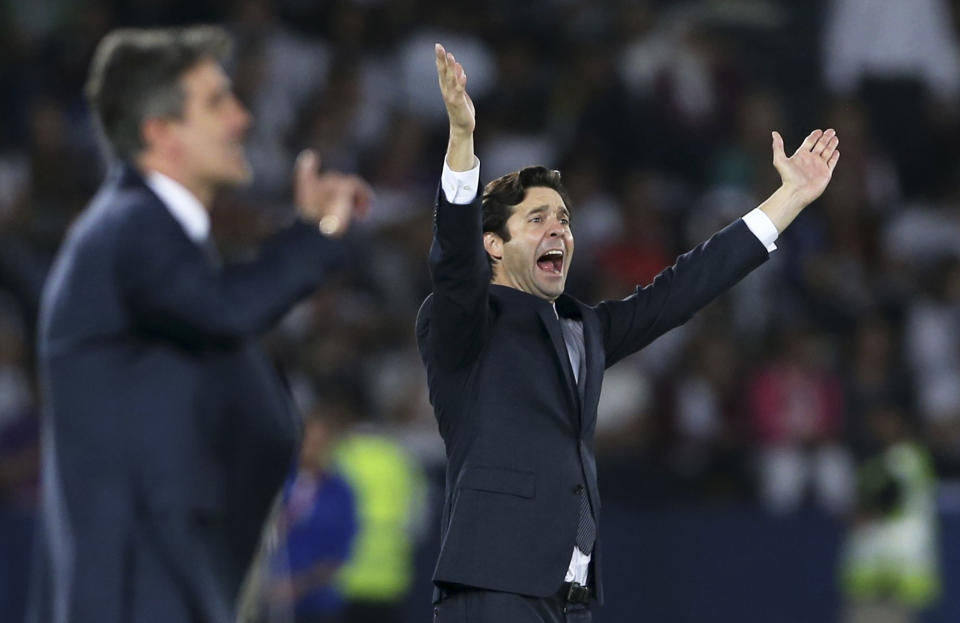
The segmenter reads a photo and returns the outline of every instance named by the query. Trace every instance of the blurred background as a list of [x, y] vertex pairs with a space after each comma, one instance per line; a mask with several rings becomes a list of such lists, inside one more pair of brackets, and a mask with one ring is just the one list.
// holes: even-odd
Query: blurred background
[[567, 291], [586, 302], [625, 296], [686, 250], [763, 200], [780, 183], [771, 163], [770, 130], [780, 129], [791, 152], [811, 128], [838, 128], [843, 156], [828, 191], [783, 234], [770, 261], [684, 326], [607, 372], [600, 408], [598, 434], [607, 605], [595, 614], [598, 622], [960, 621], [960, 283], [960, 45], [958, 0], [546, 0], [466, 2], [425, 0], [30, 0], [0, 0], [0, 622], [22, 620], [37, 499], [39, 404], [33, 353], [36, 311], [46, 271], [65, 232], [103, 178], [104, 166], [81, 93], [93, 47], [111, 27], [219, 22], [231, 29], [238, 43], [231, 71], [238, 93], [257, 119], [248, 141], [257, 180], [249, 190], [223, 198], [214, 213], [215, 233], [226, 256], [243, 257], [290, 207], [290, 170], [299, 149], [315, 147], [326, 167], [361, 173], [376, 189], [375, 214], [353, 232], [352, 268], [292, 312], [266, 339], [308, 421], [303, 450], [288, 482], [269, 560], [261, 561], [260, 620], [427, 621], [444, 457], [413, 336], [414, 317], [430, 288], [426, 257], [447, 128], [433, 63], [433, 42], [441, 41], [464, 64], [478, 112], [477, 148], [484, 181], [532, 162], [559, 168], [572, 198], [577, 251]]

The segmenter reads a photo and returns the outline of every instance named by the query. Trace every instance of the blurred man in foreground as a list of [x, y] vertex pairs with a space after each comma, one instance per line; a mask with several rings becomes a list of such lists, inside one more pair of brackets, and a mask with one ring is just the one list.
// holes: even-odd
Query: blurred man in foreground
[[298, 218], [267, 241], [258, 258], [243, 264], [222, 266], [210, 238], [208, 212], [218, 191], [247, 184], [252, 174], [242, 145], [252, 119], [233, 93], [221, 65], [231, 45], [228, 36], [218, 28], [196, 27], [170, 30], [117, 30], [104, 37], [93, 59], [87, 86], [88, 100], [116, 162], [102, 188], [68, 233], [46, 284], [40, 319], [39, 358], [45, 403], [43, 427], [43, 505], [31, 613], [37, 623], [232, 622], [234, 602], [271, 501], [283, 480], [293, 455], [296, 427], [288, 395], [255, 338], [319, 285], [342, 253], [339, 238], [368, 200], [368, 188], [357, 178], [338, 174], [318, 175], [316, 157], [308, 154], [297, 163], [295, 190]]
[[479, 162], [474, 154], [475, 113], [463, 67], [438, 44], [435, 63], [450, 123], [449, 141], [437, 200], [433, 243], [429, 257], [434, 289], [421, 308], [417, 323], [418, 344], [427, 372], [430, 394], [448, 458], [440, 556], [435, 570], [435, 620], [473, 623], [591, 621], [590, 602], [602, 599], [598, 515], [600, 507], [593, 442], [603, 370], [679, 324], [766, 260], [780, 231], [825, 190], [839, 158], [835, 131], [813, 131], [793, 156], [787, 158], [780, 135], [773, 132], [773, 162], [783, 182], [768, 200], [688, 253], [627, 299], [587, 306], [563, 293], [573, 254], [572, 207], [557, 171], [532, 166], [491, 181], [478, 195]]

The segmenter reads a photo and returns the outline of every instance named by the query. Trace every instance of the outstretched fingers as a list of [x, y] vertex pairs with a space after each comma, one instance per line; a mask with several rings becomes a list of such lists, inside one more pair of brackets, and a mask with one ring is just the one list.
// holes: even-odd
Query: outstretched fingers
[[456, 80], [456, 63], [453, 55], [445, 50], [441, 44], [437, 43], [435, 47], [438, 77], [442, 91], [446, 93], [453, 90]]
[[836, 151], [839, 144], [839, 139], [835, 134], [827, 142], [824, 148], [820, 154], [821, 158], [826, 161], [829, 162], [833, 156]]
[[441, 43], [435, 43], [435, 55], [438, 71], [440, 70], [441, 64], [445, 58], [446, 52], [444, 48]]
[[465, 88], [467, 77], [465, 71], [462, 66], [459, 62], [455, 62], [456, 73], [455, 73], [458, 90], [463, 91]]
[[804, 151], [813, 151], [815, 146], [824, 134], [822, 130], [816, 129], [807, 136], [794, 154]]
[[828, 168], [832, 176], [832, 171], [833, 172], [840, 157], [840, 152], [836, 149], [832, 154], [827, 162]]
[[447, 52], [441, 44], [437, 43], [435, 46], [435, 60], [437, 69], [438, 77], [442, 91], [446, 94], [463, 91], [466, 83], [466, 76], [465, 71], [460, 63], [458, 63], [452, 53]]
[[456, 61], [456, 60], [452, 53], [447, 53], [447, 61], [449, 69], [449, 88], [455, 92], [464, 92], [466, 81], [466, 76], [465, 71], [460, 63]]
[[441, 44], [437, 43], [435, 46], [435, 57], [438, 77], [441, 87], [445, 87], [449, 79], [450, 70], [448, 60], [449, 52], [448, 54]]
[[452, 129], [460, 133], [472, 133], [475, 127], [475, 114], [473, 104], [466, 90], [467, 77], [463, 66], [438, 42], [435, 46], [435, 56], [441, 93]]
[[832, 129], [829, 129], [822, 133], [822, 134], [811, 150], [815, 155], [823, 156], [829, 145], [836, 136], [836, 131]]

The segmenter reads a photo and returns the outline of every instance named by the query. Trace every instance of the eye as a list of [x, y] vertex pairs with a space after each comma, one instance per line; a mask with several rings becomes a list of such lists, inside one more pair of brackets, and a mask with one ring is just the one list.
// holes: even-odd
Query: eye
[[222, 89], [218, 89], [208, 98], [208, 107], [213, 110], [221, 107], [234, 97], [231, 91]]
[[559, 222], [564, 225], [568, 225], [571, 223], [570, 222], [569, 218], [563, 217], [561, 217]]
[[539, 223], [543, 221], [542, 217], [538, 216], [533, 216], [535, 217], [531, 217], [530, 222], [533, 223]]

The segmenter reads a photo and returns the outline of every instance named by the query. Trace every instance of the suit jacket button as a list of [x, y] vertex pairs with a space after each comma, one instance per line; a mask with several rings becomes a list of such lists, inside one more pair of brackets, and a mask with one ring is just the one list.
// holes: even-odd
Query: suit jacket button
[[578, 495], [582, 493], [585, 487], [581, 484], [577, 484], [573, 489], [573, 493]]

